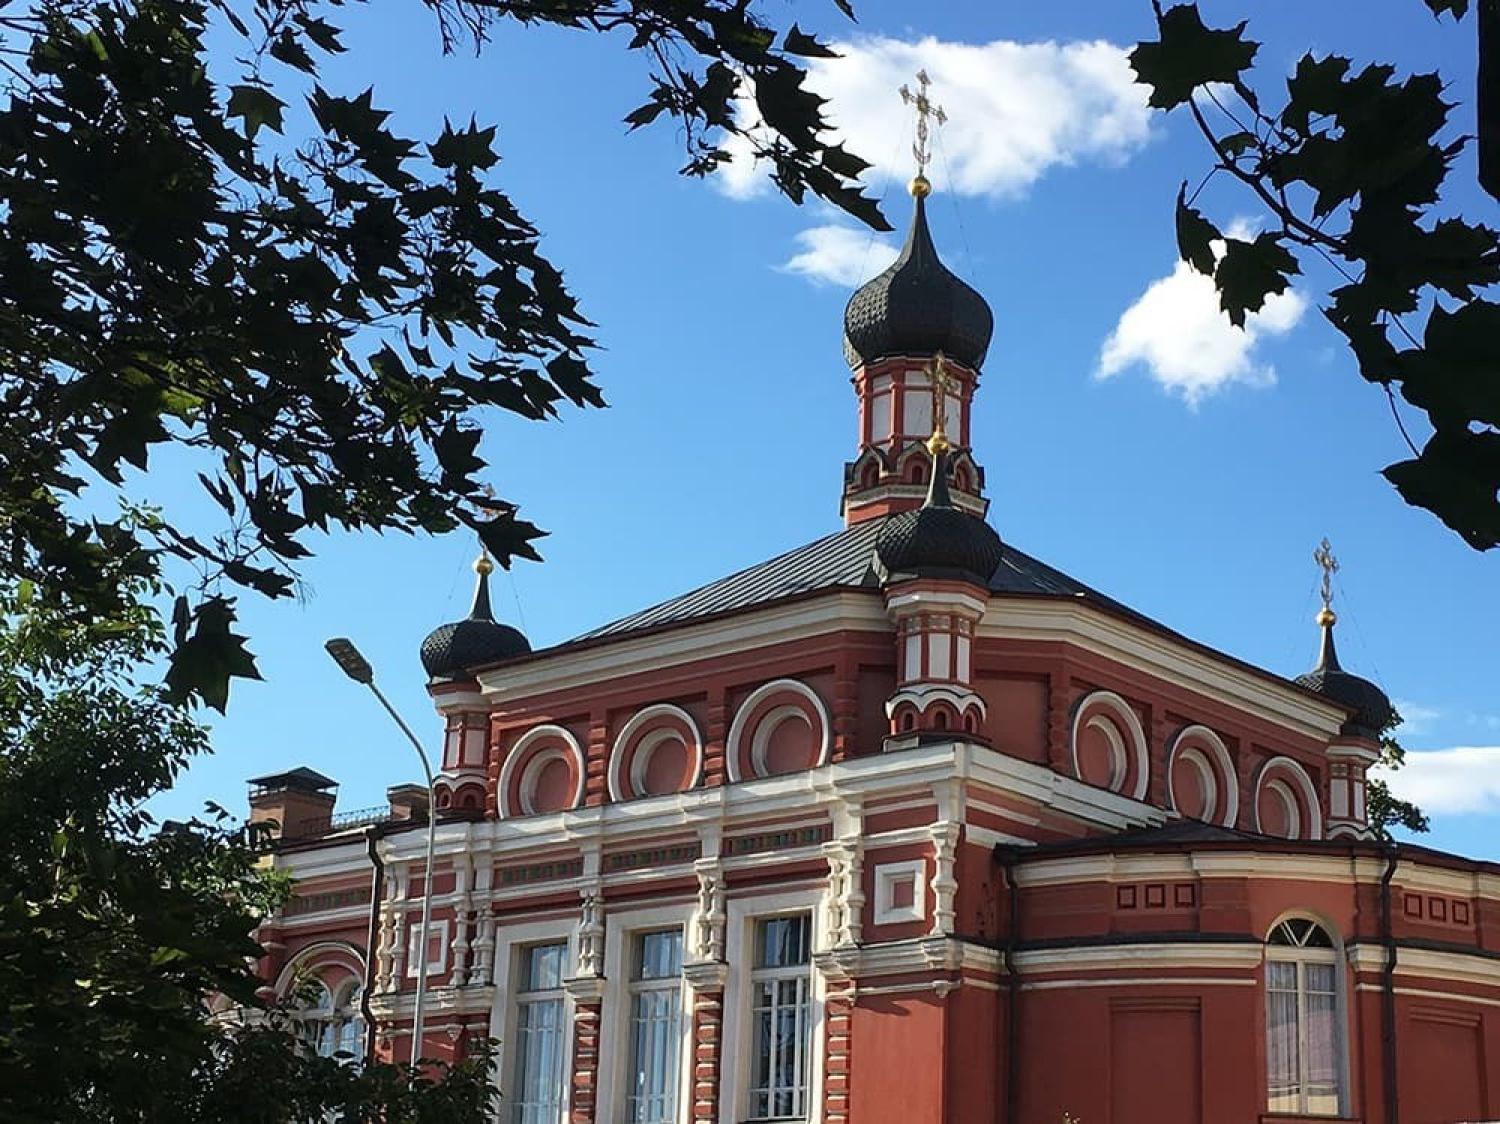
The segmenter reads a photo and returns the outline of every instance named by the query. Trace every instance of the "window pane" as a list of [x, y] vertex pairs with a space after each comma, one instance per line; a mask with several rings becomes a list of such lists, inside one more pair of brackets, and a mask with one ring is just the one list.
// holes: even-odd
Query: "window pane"
[[563, 1004], [560, 998], [527, 1001], [518, 1005], [516, 1071], [512, 1100], [512, 1118], [515, 1124], [558, 1124], [562, 1105], [564, 1072], [563, 1041]]
[[639, 938], [635, 979], [642, 980], [674, 978], [681, 974], [682, 954], [682, 931], [678, 929], [644, 934]]
[[1268, 994], [1267, 1033], [1268, 1108], [1273, 1111], [1297, 1111], [1300, 1107], [1300, 1074], [1298, 1004], [1295, 964], [1268, 962], [1266, 966]]
[[807, 1078], [811, 1045], [810, 977], [796, 968], [807, 965], [809, 922], [808, 917], [767, 920], [757, 927], [758, 958], [762, 962], [752, 986], [752, 1039], [753, 1057], [750, 1108], [752, 1119], [799, 1119], [807, 1116]]
[[675, 986], [641, 991], [632, 998], [632, 1046], [627, 1118], [632, 1124], [671, 1124], [675, 1121], [682, 1049], [681, 1018], [681, 989]]
[[805, 914], [792, 917], [768, 919], [760, 922], [757, 928], [757, 954], [756, 967], [761, 968], [772, 968], [802, 965], [809, 962], [810, 916]]
[[[1339, 1106], [1339, 1093], [1337, 1057], [1338, 1046], [1336, 997], [1333, 991], [1333, 967], [1329, 965], [1305, 964], [1307, 979], [1305, 1022], [1307, 1111], [1337, 1113]], [[1321, 984], [1326, 976], [1326, 988], [1315, 988], [1315, 976]]]
[[531, 947], [523, 952], [522, 979], [521, 990], [529, 992], [557, 989], [561, 987], [564, 975], [567, 947], [565, 942]]

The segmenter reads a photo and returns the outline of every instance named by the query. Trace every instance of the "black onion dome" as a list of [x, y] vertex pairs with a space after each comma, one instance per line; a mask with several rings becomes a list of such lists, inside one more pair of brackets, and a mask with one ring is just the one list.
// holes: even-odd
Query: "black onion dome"
[[1334, 618], [1330, 612], [1326, 617], [1319, 614], [1324, 633], [1318, 665], [1312, 671], [1296, 678], [1296, 682], [1336, 702], [1351, 708], [1354, 712], [1342, 730], [1343, 734], [1378, 740], [1394, 715], [1392, 704], [1383, 690], [1372, 682], [1343, 670], [1338, 661], [1333, 635]]
[[953, 505], [947, 486], [947, 454], [934, 455], [933, 474], [926, 502], [919, 508], [889, 517], [876, 536], [875, 553], [890, 576], [909, 575], [928, 577], [952, 577], [976, 581], [986, 586], [1002, 560], [1003, 546], [999, 534], [984, 520]]
[[844, 319], [844, 351], [851, 368], [893, 355], [930, 355], [939, 351], [974, 371], [980, 369], [994, 330], [992, 312], [982, 295], [942, 265], [932, 240], [925, 215], [925, 197], [918, 193], [913, 222], [904, 247], [896, 262], [856, 291], [847, 304]]
[[528, 653], [532, 650], [525, 636], [518, 630], [494, 620], [489, 597], [488, 576], [492, 565], [487, 558], [475, 564], [478, 577], [473, 605], [467, 619], [439, 626], [424, 639], [420, 648], [420, 660], [430, 678], [452, 678], [471, 668]]

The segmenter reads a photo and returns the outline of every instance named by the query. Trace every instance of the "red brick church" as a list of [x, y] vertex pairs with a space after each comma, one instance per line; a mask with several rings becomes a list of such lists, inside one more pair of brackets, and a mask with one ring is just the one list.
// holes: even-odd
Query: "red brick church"
[[[1378, 687], [1340, 668], [1326, 602], [1317, 667], [1293, 680], [1181, 635], [1015, 548], [991, 527], [970, 421], [993, 326], [985, 299], [942, 265], [929, 229], [923, 177], [900, 259], [848, 301], [843, 340], [858, 409], [856, 454], [842, 472], [842, 530], [543, 651], [493, 617], [483, 558], [471, 615], [428, 635], [419, 652], [443, 732], [434, 868], [425, 870], [426, 788], [393, 787], [388, 812], [365, 818], [335, 815], [334, 782], [305, 767], [253, 781], [252, 818], [280, 824], [275, 864], [296, 876], [296, 897], [261, 929], [266, 986], [284, 994], [300, 978], [322, 984], [305, 1017], [311, 1048], [406, 1058], [419, 976], [425, 981], [423, 1055], [451, 1058], [476, 1039], [497, 1038], [505, 1124], [885, 1124], [1242, 1124], [1320, 1120], [1421, 1124], [1500, 1118], [1500, 866], [1372, 838], [1364, 782], [1391, 707]], [[419, 942], [423, 895], [431, 896], [429, 940]]]

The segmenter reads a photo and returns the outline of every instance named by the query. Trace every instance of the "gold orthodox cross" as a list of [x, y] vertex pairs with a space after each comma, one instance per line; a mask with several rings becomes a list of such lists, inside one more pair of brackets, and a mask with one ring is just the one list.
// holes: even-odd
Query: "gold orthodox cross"
[[1333, 554], [1329, 540], [1325, 536], [1312, 556], [1322, 572], [1321, 585], [1321, 596], [1323, 604], [1320, 620], [1325, 615], [1332, 616], [1332, 601], [1333, 597], [1332, 584], [1333, 575], [1340, 570], [1339, 562]]
[[949, 391], [957, 388], [957, 381], [947, 369], [946, 358], [942, 351], [938, 350], [924, 370], [930, 381], [932, 397], [933, 431], [927, 445], [934, 454], [947, 451], [951, 446], [945, 432], [946, 397]]
[[912, 150], [918, 164], [918, 178], [923, 178], [930, 159], [929, 134], [929, 120], [934, 121], [939, 125], [945, 123], [947, 118], [943, 108], [932, 101], [929, 95], [930, 78], [923, 69], [916, 74], [917, 89], [915, 93], [904, 83], [898, 91], [904, 103], [915, 108], [917, 117], [916, 140]]

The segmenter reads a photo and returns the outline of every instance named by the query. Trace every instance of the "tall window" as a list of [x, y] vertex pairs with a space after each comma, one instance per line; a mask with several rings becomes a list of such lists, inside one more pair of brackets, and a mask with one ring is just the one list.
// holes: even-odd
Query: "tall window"
[[358, 980], [350, 979], [334, 991], [320, 981], [314, 981], [302, 992], [303, 1002], [297, 1014], [302, 1039], [309, 1050], [323, 1057], [339, 1057], [358, 1060], [363, 1053], [363, 1021], [359, 1010], [361, 987]]
[[1328, 932], [1311, 920], [1291, 919], [1279, 923], [1269, 936], [1266, 958], [1268, 1091], [1269, 1111], [1339, 1116], [1344, 1101], [1341, 1020], [1338, 955]]
[[562, 1117], [565, 1085], [565, 1045], [564, 1000], [562, 987], [567, 956], [566, 942], [530, 946], [521, 951], [518, 977], [515, 1072], [510, 1098], [513, 1124], [558, 1124]]
[[750, 1116], [756, 1120], [799, 1120], [807, 1117], [811, 1011], [810, 998], [810, 918], [808, 914], [760, 920], [756, 925], [754, 966], [751, 975], [752, 1014]]
[[627, 1119], [632, 1124], [672, 1124], [676, 1121], [682, 1048], [682, 929], [639, 934], [635, 944], [632, 977], [630, 986], [631, 1042]]

